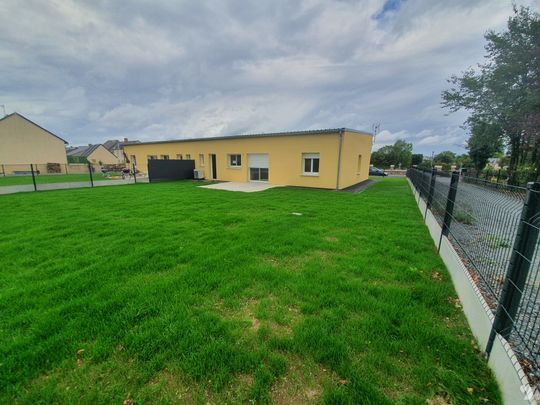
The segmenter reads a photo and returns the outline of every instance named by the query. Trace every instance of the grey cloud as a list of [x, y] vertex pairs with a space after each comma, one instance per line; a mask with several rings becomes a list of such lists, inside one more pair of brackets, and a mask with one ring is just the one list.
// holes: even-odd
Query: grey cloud
[[238, 0], [202, 2], [152, 1], [71, 1], [45, 2], [4, 0], [0, 5], [0, 31], [2, 70], [0, 77], [1, 103], [28, 116], [76, 144], [126, 137], [145, 140], [343, 126], [369, 130], [374, 122], [380, 122], [383, 130], [376, 140], [378, 146], [402, 137], [414, 142], [418, 151], [450, 149], [460, 151], [467, 134], [460, 128], [464, 114], [447, 115], [440, 108], [440, 93], [446, 86], [445, 78], [481, 60], [485, 29], [503, 27], [512, 7], [506, 0], [461, 1], [409, 0], [380, 19], [374, 18], [383, 8], [384, 0], [326, 2], [321, 0], [247, 2]]

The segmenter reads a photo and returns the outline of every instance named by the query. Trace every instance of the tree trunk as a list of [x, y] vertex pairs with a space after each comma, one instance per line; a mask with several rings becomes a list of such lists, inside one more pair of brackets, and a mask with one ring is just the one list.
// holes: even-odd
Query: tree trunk
[[518, 176], [517, 169], [519, 164], [520, 150], [520, 133], [516, 134], [512, 134], [510, 137], [510, 158], [508, 172], [508, 183], [513, 185], [518, 183]]

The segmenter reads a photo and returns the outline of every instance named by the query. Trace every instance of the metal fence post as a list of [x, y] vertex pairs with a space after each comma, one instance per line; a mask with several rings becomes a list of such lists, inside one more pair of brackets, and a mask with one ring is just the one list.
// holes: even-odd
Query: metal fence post
[[431, 175], [429, 192], [427, 202], [427, 207], [430, 208], [431, 208], [432, 203], [433, 199], [435, 184], [437, 172], [437, 169], [432, 169]]
[[425, 210], [424, 221], [427, 217], [427, 212], [431, 207], [433, 199], [435, 185], [437, 169], [436, 170], [435, 168], [431, 170], [431, 174], [429, 186], [429, 189], [426, 202], [426, 208]]
[[91, 187], [94, 187], [93, 176], [92, 171], [92, 167], [90, 163], [88, 163], [89, 176], [90, 176]]
[[136, 172], [136, 167], [134, 162], [132, 165], [133, 171], [134, 181], [135, 185], [137, 183]]
[[489, 357], [494, 341], [497, 332], [507, 340], [513, 328], [515, 318], [521, 301], [522, 295], [535, 251], [539, 235], [540, 209], [540, 183], [531, 183], [527, 183], [527, 193], [514, 243], [512, 254], [506, 275], [503, 289], [486, 349], [486, 354]]
[[459, 181], [459, 175], [460, 175], [458, 171], [454, 171], [451, 176], [450, 185], [447, 197], [446, 203], [445, 214], [441, 231], [441, 234], [438, 247], [439, 252], [441, 244], [443, 235], [448, 236], [453, 215], [454, 205], [457, 193], [457, 189]]
[[33, 164], [30, 164], [32, 178], [34, 189], [34, 191], [37, 191], [36, 179], [35, 178], [34, 168]]

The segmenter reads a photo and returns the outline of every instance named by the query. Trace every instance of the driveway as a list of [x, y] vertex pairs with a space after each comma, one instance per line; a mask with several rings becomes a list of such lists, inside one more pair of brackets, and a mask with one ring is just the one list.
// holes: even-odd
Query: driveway
[[[64, 189], [84, 188], [91, 187], [91, 183], [87, 180], [82, 182], [49, 183], [41, 184], [37, 184], [37, 190], [40, 191]], [[21, 192], [33, 192], [35, 187], [31, 184], [24, 185], [4, 186], [0, 187], [0, 195], [5, 194], [11, 194]], [[94, 181], [94, 187], [109, 186], [134, 184], [134, 179], [121, 179], [119, 180], [104, 180]], [[137, 178], [137, 183], [148, 183], [148, 178]]]

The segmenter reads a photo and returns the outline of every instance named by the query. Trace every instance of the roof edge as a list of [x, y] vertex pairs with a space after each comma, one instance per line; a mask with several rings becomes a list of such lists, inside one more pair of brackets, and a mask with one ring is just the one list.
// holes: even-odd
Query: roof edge
[[291, 136], [316, 135], [337, 134], [341, 132], [348, 132], [363, 135], [373, 136], [371, 132], [357, 130], [348, 128], [330, 128], [328, 129], [312, 130], [292, 131], [284, 132], [264, 133], [242, 134], [222, 136], [213, 137], [193, 138], [175, 139], [171, 140], [155, 141], [142, 142], [125, 145], [126, 146], [148, 145], [153, 144], [160, 144], [184, 142], [198, 142], [202, 141], [225, 140], [234, 139], [253, 138], [272, 137]]
[[62, 138], [48, 130], [36, 123], [21, 114], [17, 112], [13, 112], [13, 113], [7, 115], [0, 119], [0, 123], [3, 120], [15, 115], [20, 117], [51, 135], [59, 139], [65, 143], [63, 144], [68, 144], [68, 142]]

